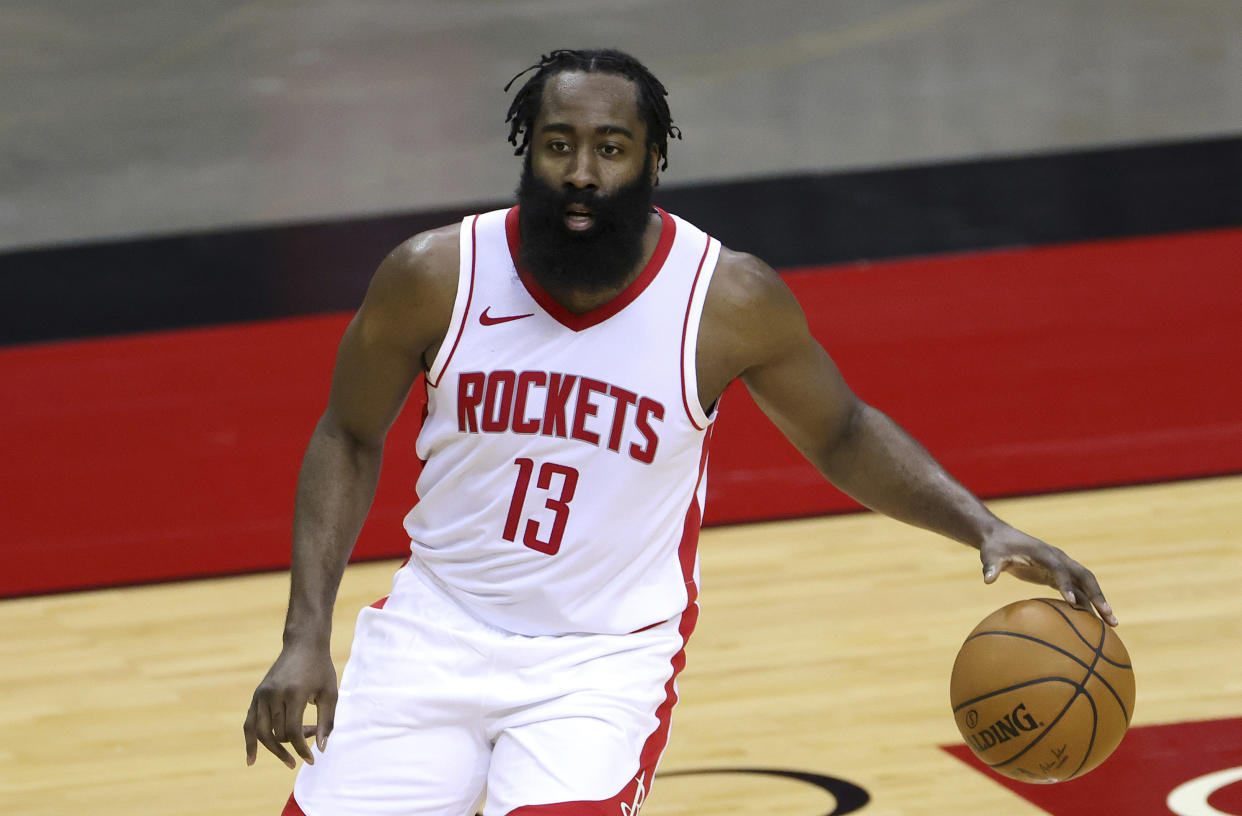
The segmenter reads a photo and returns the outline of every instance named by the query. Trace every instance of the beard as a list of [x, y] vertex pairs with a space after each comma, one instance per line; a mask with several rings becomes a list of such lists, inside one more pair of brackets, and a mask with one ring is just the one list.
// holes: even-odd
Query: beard
[[[525, 163], [517, 193], [519, 205], [520, 261], [543, 284], [564, 289], [598, 291], [619, 288], [633, 272], [643, 253], [643, 239], [652, 208], [653, 185], [650, 172], [651, 159], [649, 155], [637, 179], [605, 197], [593, 191], [570, 188], [557, 189], [535, 178], [528, 159]], [[593, 219], [592, 227], [582, 232], [571, 231], [565, 224], [565, 209], [573, 203], [589, 206]]]

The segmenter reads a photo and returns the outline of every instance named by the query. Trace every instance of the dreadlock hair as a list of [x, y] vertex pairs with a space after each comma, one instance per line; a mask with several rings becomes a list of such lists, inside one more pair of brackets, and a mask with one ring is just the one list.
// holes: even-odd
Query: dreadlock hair
[[559, 49], [541, 57], [540, 61], [518, 73], [503, 87], [506, 92], [520, 77], [531, 71], [537, 72], [516, 92], [506, 117], [506, 123], [512, 123], [508, 141], [516, 147], [515, 155], [522, 155], [529, 144], [534, 121], [538, 113], [547, 80], [554, 75], [567, 71], [610, 73], [620, 75], [634, 82], [638, 90], [638, 110], [647, 127], [649, 145], [654, 143], [659, 153], [661, 170], [668, 169], [667, 153], [668, 137], [681, 138], [681, 131], [673, 124], [666, 98], [667, 91], [661, 82], [641, 63], [630, 55], [615, 49], [597, 49], [585, 50]]

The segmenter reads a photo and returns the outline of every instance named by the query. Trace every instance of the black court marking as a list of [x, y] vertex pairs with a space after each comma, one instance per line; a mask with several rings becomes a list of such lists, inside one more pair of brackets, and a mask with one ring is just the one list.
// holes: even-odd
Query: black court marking
[[817, 787], [827, 792], [834, 798], [836, 803], [833, 809], [821, 816], [844, 816], [862, 809], [870, 800], [870, 794], [858, 785], [846, 780], [825, 775], [807, 772], [777, 769], [739, 768], [723, 768], [721, 769], [709, 769], [661, 772], [656, 775], [657, 779], [688, 776], [716, 774], [741, 774], [762, 775], [797, 780]]

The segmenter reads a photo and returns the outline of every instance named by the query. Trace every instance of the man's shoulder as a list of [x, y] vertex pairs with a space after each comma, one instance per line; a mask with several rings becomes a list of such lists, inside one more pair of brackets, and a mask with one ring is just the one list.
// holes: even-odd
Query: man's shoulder
[[760, 258], [752, 254], [730, 249], [722, 245], [708, 296], [729, 310], [750, 308], [771, 299], [787, 288], [776, 271]]
[[471, 224], [488, 224], [490, 230], [504, 230], [513, 207], [506, 207], [490, 211], [472, 214], [459, 221], [418, 233], [408, 238], [396, 247], [385, 260], [385, 265], [394, 266], [411, 274], [449, 274], [455, 279], [457, 275], [463, 228], [470, 229]]
[[722, 247], [718, 262], [706, 297], [703, 320], [712, 329], [725, 328], [736, 344], [760, 346], [767, 342], [776, 328], [785, 329], [802, 325], [804, 320], [801, 308], [787, 284], [771, 266], [755, 255]]
[[436, 315], [438, 321], [440, 313], [450, 314], [457, 289], [459, 257], [459, 224], [450, 224], [413, 235], [394, 248], [383, 260], [372, 278], [365, 304], [377, 319], [404, 322], [412, 312]]
[[699, 332], [699, 370], [704, 399], [720, 394], [729, 383], [757, 365], [776, 359], [788, 345], [789, 339], [805, 329], [805, 319], [790, 289], [770, 265], [753, 254], [722, 248], [706, 297]]
[[459, 239], [460, 223], [455, 223], [417, 233], [396, 246], [385, 260], [384, 265], [395, 267], [394, 271], [401, 270], [411, 274], [425, 274], [445, 269], [455, 271], [459, 252]]

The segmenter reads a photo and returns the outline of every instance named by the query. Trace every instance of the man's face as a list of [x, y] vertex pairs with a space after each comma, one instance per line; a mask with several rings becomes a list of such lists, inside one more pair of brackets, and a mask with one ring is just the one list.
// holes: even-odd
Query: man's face
[[647, 129], [638, 111], [636, 87], [630, 80], [615, 74], [565, 72], [550, 78], [544, 90], [540, 112], [535, 120], [519, 194], [523, 260], [542, 281], [573, 288], [604, 289], [623, 282], [641, 258], [643, 234], [651, 211], [651, 194], [657, 172], [655, 147], [647, 145]]
[[[631, 80], [616, 74], [574, 72], [561, 72], [550, 78], [544, 89], [540, 111], [535, 120], [529, 149], [531, 168], [536, 178], [549, 187], [588, 191], [607, 197], [639, 179], [645, 173], [653, 186], [655, 182], [654, 146], [649, 146], [646, 124], [639, 114], [636, 87]], [[589, 208], [575, 208], [565, 216], [565, 224], [572, 231], [587, 231], [593, 225]]]

